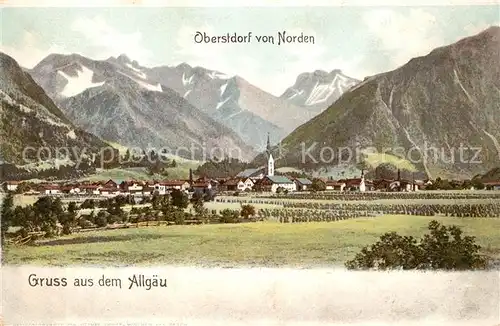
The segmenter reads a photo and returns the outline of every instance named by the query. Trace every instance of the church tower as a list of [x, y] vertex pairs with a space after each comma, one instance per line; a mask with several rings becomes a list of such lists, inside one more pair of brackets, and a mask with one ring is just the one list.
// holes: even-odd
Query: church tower
[[269, 133], [268, 132], [267, 142], [266, 153], [268, 158], [266, 175], [269, 176], [274, 176], [274, 160], [272, 156], [271, 149]]
[[360, 192], [365, 192], [366, 190], [365, 179], [364, 174], [364, 170], [362, 170], [360, 184], [359, 188]]

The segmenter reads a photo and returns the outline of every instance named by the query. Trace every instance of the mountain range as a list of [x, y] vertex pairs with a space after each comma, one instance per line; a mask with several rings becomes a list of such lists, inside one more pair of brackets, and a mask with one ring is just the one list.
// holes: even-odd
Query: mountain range
[[[340, 156], [344, 161], [349, 159], [349, 149], [352, 153], [370, 148], [379, 154], [384, 152], [414, 163], [415, 167], [433, 177], [448, 175], [460, 177], [482, 173], [500, 164], [500, 27], [492, 27], [476, 35], [462, 39], [455, 43], [435, 49], [427, 55], [412, 59], [406, 64], [394, 70], [367, 78], [346, 92], [327, 109], [295, 130], [282, 141], [282, 154], [276, 164], [283, 166], [306, 166], [313, 167], [336, 164]], [[350, 164], [360, 163], [351, 158]], [[332, 151], [336, 157], [331, 161]], [[324, 160], [320, 159], [322, 152]], [[262, 160], [262, 155], [257, 160]]]
[[[314, 169], [326, 166], [334, 166], [341, 157], [344, 163], [349, 153], [374, 151], [412, 162], [416, 168], [430, 176], [474, 176], [499, 166], [500, 156], [500, 27], [492, 27], [480, 33], [434, 50], [427, 55], [415, 58], [397, 69], [366, 78], [362, 82], [347, 76], [339, 70], [304, 72], [279, 98], [267, 93], [238, 76], [229, 76], [220, 72], [186, 64], [148, 68], [124, 55], [97, 61], [77, 54], [67, 55], [51, 54], [31, 69], [22, 69], [13, 58], [1, 53], [0, 95], [2, 103], [1, 160], [20, 165], [27, 164], [21, 154], [26, 146], [47, 146], [51, 151], [60, 146], [90, 149], [90, 154], [96, 153], [111, 141], [130, 147], [163, 148], [179, 156], [201, 160], [209, 158], [211, 149], [223, 149], [226, 155], [250, 161], [264, 147], [268, 132], [274, 144], [286, 135], [279, 147], [281, 155], [275, 152], [278, 166]], [[357, 166], [360, 162], [351, 156], [346, 165]], [[259, 166], [264, 155], [258, 155], [253, 162]]]
[[220, 150], [226, 151], [226, 155], [235, 156], [241, 159], [251, 159], [255, 152], [253, 148], [245, 143], [234, 131], [220, 123], [206, 113], [195, 107], [174, 90], [148, 78], [138, 65], [125, 56], [113, 57], [103, 61], [93, 60], [76, 54], [70, 55], [51, 54], [29, 71], [34, 78], [59, 105], [66, 115], [80, 127], [105, 139], [129, 147], [151, 148], [190, 159], [201, 160], [206, 159], [212, 151], [216, 151], [218, 155], [222, 155]]
[[330, 106], [344, 93], [359, 83], [360, 81], [345, 75], [341, 70], [338, 69], [328, 72], [321, 70], [317, 70], [313, 72], [307, 72], [303, 73], [298, 76], [294, 85], [286, 90], [279, 98], [286, 100], [295, 105], [307, 109], [313, 117], [320, 113]]
[[[213, 132], [209, 138], [200, 128], [210, 125], [221, 134], [226, 135], [225, 141], [228, 146], [239, 146], [250, 155], [265, 147], [268, 133], [273, 143], [278, 142], [297, 127], [319, 113], [357, 81], [336, 71], [329, 73], [319, 71], [301, 75], [293, 89], [299, 90], [306, 100], [301, 103], [296, 99], [285, 96], [292, 88], [280, 97], [274, 96], [251, 84], [239, 76], [229, 76], [220, 72], [200, 67], [192, 67], [185, 63], [174, 66], [145, 67], [124, 55], [103, 60], [93, 60], [76, 54], [68, 55], [52, 54], [28, 71], [50, 96], [73, 121], [87, 130], [107, 139], [130, 146], [143, 146], [147, 143], [175, 146], [184, 146], [182, 140], [192, 140], [199, 131], [199, 139], [213, 138], [218, 139]], [[170, 134], [163, 135], [159, 126], [146, 123], [161, 122], [162, 115], [182, 130], [173, 130], [177, 136]], [[184, 121], [206, 121], [200, 124], [187, 123], [184, 127], [178, 120], [172, 120], [177, 116]], [[181, 131], [190, 126], [196, 130], [190, 129], [191, 134], [187, 135]], [[173, 99], [168, 106], [161, 97]], [[149, 93], [150, 100], [138, 95], [143, 94]], [[175, 129], [173, 125], [166, 129]], [[179, 107], [185, 108], [178, 112]]]

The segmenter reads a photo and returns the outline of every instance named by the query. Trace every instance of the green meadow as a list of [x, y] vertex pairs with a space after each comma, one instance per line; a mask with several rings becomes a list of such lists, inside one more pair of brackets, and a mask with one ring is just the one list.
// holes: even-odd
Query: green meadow
[[[218, 267], [265, 266], [309, 267], [342, 266], [345, 261], [351, 259], [362, 247], [374, 243], [384, 232], [395, 231], [403, 235], [419, 236], [426, 232], [427, 225], [433, 218], [429, 217], [402, 215], [388, 215], [374, 218], [363, 218], [332, 222], [321, 222], [284, 224], [268, 222], [233, 224], [154, 226], [145, 227], [85, 232], [42, 241], [36, 246], [7, 246], [3, 251], [3, 264], [28, 264], [62, 266], [70, 265], [103, 266], [142, 266], [164, 264]], [[483, 252], [495, 257], [500, 258], [500, 219], [490, 218], [475, 218], [433, 217], [446, 225], [454, 224], [463, 228], [465, 234], [475, 236]]]

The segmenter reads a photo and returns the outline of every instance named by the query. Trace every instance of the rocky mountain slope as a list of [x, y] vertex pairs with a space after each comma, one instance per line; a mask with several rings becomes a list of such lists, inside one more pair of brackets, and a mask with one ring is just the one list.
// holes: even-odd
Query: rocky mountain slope
[[61, 55], [53, 54], [43, 60], [30, 71], [35, 79], [60, 105], [70, 119], [86, 130], [114, 142], [131, 147], [138, 146], [144, 149], [152, 147], [165, 152], [191, 159], [204, 160], [212, 154], [221, 157], [223, 150], [227, 155], [249, 160], [255, 152], [232, 130], [192, 105], [177, 92], [148, 77], [148, 71], [124, 55], [102, 61], [92, 60], [79, 55]]
[[315, 70], [317, 71], [303, 73], [298, 76], [294, 85], [286, 90], [279, 98], [286, 100], [297, 106], [303, 107], [315, 115], [319, 114], [334, 103], [341, 95], [360, 82], [360, 81], [343, 74], [341, 70], [332, 70], [330, 73], [322, 70]]
[[62, 112], [47, 95], [41, 87], [37, 85], [30, 75], [24, 71], [14, 59], [4, 53], [0, 53], [0, 144], [3, 163], [7, 164], [16, 165], [21, 168], [36, 169], [42, 165], [47, 169], [59, 163], [65, 165], [74, 165], [82, 158], [90, 159], [95, 154], [108, 145], [97, 137], [80, 129], [70, 122]]
[[253, 86], [238, 76], [229, 76], [219, 72], [199, 67], [193, 67], [184, 63], [177, 66], [167, 66], [155, 67], [151, 69], [141, 68], [150, 80], [172, 88], [194, 106], [233, 130], [246, 142], [256, 148], [263, 148], [266, 143], [267, 132], [271, 135], [272, 139], [276, 142], [286, 136], [296, 125], [290, 126], [276, 116], [274, 111], [278, 109], [281, 113], [289, 107], [288, 103], [281, 101], [275, 97]]
[[[435, 49], [426, 56], [415, 58], [396, 70], [370, 77], [342, 95], [340, 99], [322, 113], [298, 128], [283, 141], [284, 153], [277, 165], [310, 166], [336, 164], [339, 157], [351, 164], [356, 164], [355, 153], [370, 147], [380, 153], [385, 152], [410, 160], [420, 169], [432, 177], [442, 176], [472, 176], [497, 166], [500, 159], [500, 27], [491, 27], [481, 33], [461, 40], [453, 44]], [[336, 157], [331, 159], [332, 151]], [[350, 148], [339, 151], [344, 147]]]

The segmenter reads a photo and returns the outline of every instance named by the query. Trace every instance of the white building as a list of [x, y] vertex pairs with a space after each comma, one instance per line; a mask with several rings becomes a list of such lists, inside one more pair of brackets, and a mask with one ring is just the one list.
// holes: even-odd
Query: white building
[[58, 186], [45, 186], [44, 189], [43, 193], [46, 195], [57, 195], [62, 193], [60, 187]]
[[261, 191], [268, 191], [276, 193], [280, 187], [284, 190], [293, 191], [297, 191], [297, 186], [295, 182], [284, 176], [267, 176], [258, 182], [258, 185]]
[[3, 186], [4, 190], [9, 191], [16, 191], [20, 182], [16, 181], [7, 181], [3, 183]]
[[119, 189], [111, 188], [101, 188], [100, 191], [99, 190], [101, 196], [110, 197], [116, 196], [120, 194], [120, 193]]
[[78, 186], [74, 187], [71, 187], [71, 189], [69, 191], [70, 194], [78, 194], [82, 191], [81, 190]]
[[251, 178], [247, 178], [247, 179], [243, 181], [243, 182], [245, 186], [244, 190], [248, 189], [252, 190], [254, 186], [255, 183], [254, 182]]
[[81, 185], [80, 188], [80, 193], [84, 193], [88, 195], [100, 195], [100, 190], [102, 187], [103, 186], [95, 185]]
[[297, 191], [306, 191], [310, 189], [312, 185], [312, 181], [306, 178], [297, 178], [296, 177], [295, 182], [297, 186]]

